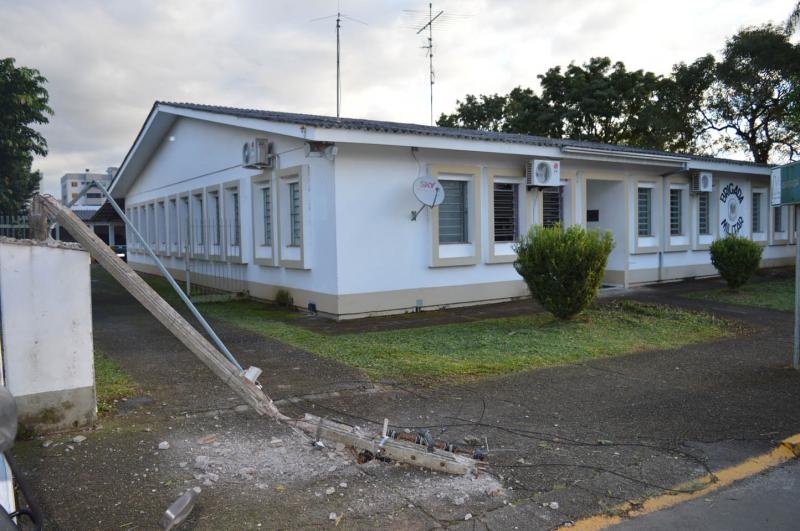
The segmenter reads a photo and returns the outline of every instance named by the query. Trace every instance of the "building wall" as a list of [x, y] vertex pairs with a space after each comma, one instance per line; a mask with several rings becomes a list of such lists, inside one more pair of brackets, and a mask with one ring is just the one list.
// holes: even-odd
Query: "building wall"
[[[126, 196], [126, 211], [132, 217], [142, 209], [157, 208], [160, 203], [201, 192], [217, 191], [227, 199], [226, 190], [238, 187], [241, 246], [232, 246], [233, 233], [224, 234], [226, 241], [222, 250], [206, 249], [202, 252], [189, 249], [194, 258], [228, 263], [243, 269], [250, 293], [259, 298], [272, 299], [277, 289], [286, 287], [293, 296], [295, 304], [304, 307], [313, 302], [321, 312], [335, 314], [337, 288], [335, 207], [333, 201], [335, 194], [333, 162], [323, 157], [306, 157], [301, 140], [181, 117], [173, 126]], [[287, 223], [281, 223], [279, 218], [286, 216], [287, 196], [286, 179], [297, 173], [302, 173], [302, 248], [291, 248], [288, 244]], [[262, 219], [254, 209], [254, 200], [259, 201], [258, 187], [265, 178], [272, 186], [275, 253], [267, 259], [260, 238], [253, 238]], [[247, 140], [268, 137], [279, 155], [276, 168], [269, 170], [253, 170], [235, 166], [241, 163], [242, 146]], [[164, 231], [170, 241], [163, 249], [157, 241], [157, 250], [166, 266], [177, 272], [183, 270], [185, 247], [184, 227]], [[130, 232], [127, 236], [129, 262], [136, 270], [153, 271], [153, 265]], [[173, 215], [152, 216], [136, 221], [140, 231], [146, 235], [148, 222], [175, 220]], [[232, 205], [222, 200], [222, 219], [233, 220]], [[210, 218], [207, 211], [204, 218], [207, 222]]]
[[[179, 117], [126, 196], [126, 208], [169, 267], [180, 277], [186, 250], [195, 259], [226, 262], [241, 268], [250, 294], [271, 300], [279, 287], [288, 289], [298, 307], [314, 304], [319, 312], [342, 318], [503, 300], [527, 296], [527, 288], [513, 267], [513, 243], [493, 242], [493, 182], [520, 184], [528, 156], [339, 142], [335, 159], [305, 155], [304, 140]], [[609, 261], [606, 283], [625, 285], [716, 274], [709, 260], [708, 245], [719, 234], [726, 206], [718, 201], [722, 189], [730, 183], [739, 187], [743, 200], [739, 208], [742, 219], [738, 233], [751, 236], [751, 195], [754, 187], [769, 187], [767, 174], [754, 176], [731, 165], [714, 171], [715, 188], [711, 195], [710, 236], [698, 235], [698, 196], [689, 192], [689, 178], [675, 164], [563, 158], [561, 168], [563, 225], [575, 224], [613, 231], [616, 247]], [[241, 245], [234, 249], [226, 241], [221, 249], [185, 247], [184, 229], [160, 228], [179, 218], [168, 213], [170, 201], [195, 194], [224, 193], [231, 186], [239, 191]], [[410, 214], [421, 207], [411, 191], [415, 178], [429, 175], [465, 181], [469, 192], [469, 240], [462, 244], [438, 243], [438, 210], [423, 209], [414, 222]], [[267, 136], [280, 156], [276, 168], [264, 171], [236, 168], [244, 141]], [[517, 237], [522, 236], [531, 225], [543, 222], [542, 191], [519, 186]], [[792, 257], [790, 232], [776, 235], [766, 228], [764, 234], [752, 236], [765, 246], [764, 266], [783, 265]], [[296, 180], [301, 184], [303, 246], [288, 247], [288, 183]], [[652, 186], [653, 234], [645, 238], [637, 235], [637, 188], [644, 185]], [[669, 233], [669, 189], [674, 187], [683, 191], [683, 231], [676, 236]], [[263, 185], [270, 184], [273, 195], [273, 244], [265, 245], [260, 197]], [[156, 271], [129, 234], [129, 261], [141, 271]], [[212, 216], [208, 204], [196, 204], [189, 216], [202, 209], [207, 220]], [[599, 210], [599, 222], [587, 222], [587, 210]], [[223, 202], [226, 220], [231, 206]]]
[[2, 329], [2, 355], [4, 383], [16, 398], [20, 421], [41, 430], [62, 429], [92, 423], [96, 414], [94, 379], [89, 256], [87, 252], [57, 244], [41, 244], [25, 241], [3, 239], [0, 243], [0, 297]]

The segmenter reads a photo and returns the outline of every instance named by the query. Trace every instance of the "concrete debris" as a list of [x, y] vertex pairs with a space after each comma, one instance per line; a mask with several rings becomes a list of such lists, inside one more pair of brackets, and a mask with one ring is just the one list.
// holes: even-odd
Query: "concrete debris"
[[558, 510], [559, 508], [559, 503], [554, 501], [548, 504], [549, 508], [554, 510]]
[[205, 435], [207, 436], [202, 437], [197, 440], [197, 444], [203, 445], [211, 443], [215, 441], [219, 435], [219, 434], [214, 433], [216, 434]]
[[166, 450], [170, 449], [170, 445], [169, 442], [165, 441], [161, 441], [163, 442], [159, 443], [158, 448], [160, 450]]
[[327, 495], [331, 495], [335, 493], [336, 491], [335, 487], [330, 487], [325, 490], [325, 494]]
[[235, 412], [245, 412], [249, 410], [250, 409], [248, 405], [238, 405], [240, 406], [236, 406], [234, 409]]
[[464, 517], [464, 520], [467, 521], [471, 520], [473, 516], [471, 513], [467, 513]]
[[243, 467], [238, 471], [238, 475], [246, 479], [248, 479], [254, 477], [256, 473], [257, 472], [255, 468], [249, 467]]
[[45, 448], [46, 448], [50, 447], [53, 443], [53, 441], [51, 440], [47, 440], [42, 443], [42, 447]]
[[342, 482], [338, 485], [342, 488], [347, 488], [347, 486], [348, 486], [346, 482]]
[[477, 446], [481, 445], [482, 441], [481, 439], [476, 436], [472, 435], [468, 435], [463, 438], [463, 440], [464, 444], [472, 446]]
[[183, 462], [179, 462], [179, 467], [182, 468], [186, 468], [184, 467], [188, 466], [188, 462], [184, 461]]
[[202, 455], [198, 455], [195, 459], [194, 468], [204, 470], [210, 465], [210, 457]]
[[335, 512], [331, 512], [330, 514], [329, 512], [329, 520], [335, 521], [337, 519], [337, 515]]
[[284, 443], [282, 439], [273, 437], [270, 441], [269, 443], [272, 447], [276, 447], [275, 448], [284, 446]]
[[458, 497], [453, 500], [453, 503], [458, 506], [464, 505], [466, 501], [466, 496], [461, 496], [463, 497]]
[[82, 435], [78, 435], [78, 436], [73, 437], [72, 442], [77, 443], [81, 443], [86, 440], [86, 437]]
[[345, 448], [346, 448], [344, 444], [339, 442], [335, 444], [335, 450], [340, 452], [345, 450]]

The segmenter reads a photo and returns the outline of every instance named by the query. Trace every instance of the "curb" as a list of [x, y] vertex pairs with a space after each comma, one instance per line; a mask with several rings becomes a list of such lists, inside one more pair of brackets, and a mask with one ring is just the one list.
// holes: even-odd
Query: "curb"
[[[642, 502], [628, 501], [611, 509], [612, 514], [602, 514], [588, 517], [577, 521], [570, 525], [563, 525], [557, 528], [560, 531], [568, 530], [591, 531], [604, 529], [627, 520], [673, 507], [687, 501], [701, 497], [741, 480], [755, 475], [796, 458], [800, 456], [800, 434], [795, 434], [781, 441], [779, 445], [768, 453], [752, 457], [736, 465], [702, 477], [697, 480], [674, 487], [674, 491], [686, 491], [677, 493], [658, 495]], [[694, 488], [700, 482], [706, 483], [704, 487]]]

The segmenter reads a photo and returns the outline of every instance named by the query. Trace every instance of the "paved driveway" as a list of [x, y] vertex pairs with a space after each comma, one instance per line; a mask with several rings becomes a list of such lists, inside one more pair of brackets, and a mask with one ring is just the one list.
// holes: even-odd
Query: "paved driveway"
[[[634, 291], [629, 296], [702, 308], [749, 322], [755, 330], [744, 337], [672, 350], [649, 352], [483, 380], [474, 384], [423, 389], [388, 384], [375, 388], [358, 371], [230, 326], [215, 323], [220, 335], [244, 363], [263, 367], [265, 389], [290, 414], [310, 412], [376, 428], [385, 416], [395, 429], [429, 430], [437, 437], [457, 442], [465, 437], [488, 442], [492, 474], [475, 480], [447, 477], [389, 464], [356, 465], [346, 449], [332, 448], [319, 452], [284, 428], [237, 409], [241, 402], [118, 287], [101, 280], [94, 285], [95, 342], [143, 385], [145, 397], [125, 405], [81, 444], [70, 444], [65, 436], [45, 450], [39, 441], [20, 445], [20, 460], [41, 496], [52, 528], [152, 527], [164, 507], [188, 486], [200, 485], [204, 491], [187, 527], [202, 529], [237, 528], [386, 527], [426, 529], [437, 527], [548, 529], [691, 480], [772, 447], [776, 441], [800, 430], [800, 376], [787, 368], [790, 348], [791, 314], [719, 305], [679, 298], [679, 291], [708, 285], [688, 283]], [[170, 450], [156, 450], [160, 441], [169, 441]]]

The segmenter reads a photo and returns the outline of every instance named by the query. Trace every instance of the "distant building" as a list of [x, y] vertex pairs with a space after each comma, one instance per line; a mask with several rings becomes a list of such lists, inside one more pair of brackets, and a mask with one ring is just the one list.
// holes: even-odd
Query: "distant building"
[[[107, 188], [110, 184], [117, 170], [117, 167], [108, 167], [105, 173], [93, 173], [88, 169], [81, 173], [67, 173], [61, 177], [61, 200], [63, 204], [67, 204], [78, 197], [78, 195], [83, 189], [86, 183], [95, 181]], [[89, 209], [93, 210], [99, 208], [105, 200], [103, 194], [94, 186], [82, 197], [76, 201], [72, 208], [75, 209]]]

